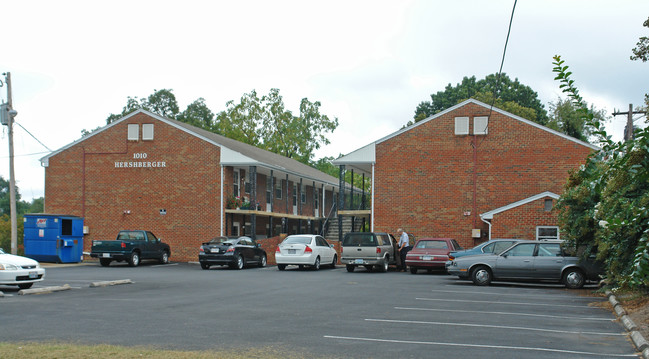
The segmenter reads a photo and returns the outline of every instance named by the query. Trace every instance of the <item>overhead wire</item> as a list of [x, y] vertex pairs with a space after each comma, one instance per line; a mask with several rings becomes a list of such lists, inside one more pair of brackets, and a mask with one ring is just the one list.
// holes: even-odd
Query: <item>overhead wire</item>
[[[500, 67], [496, 79], [496, 83], [493, 90], [492, 94], [492, 98], [485, 128], [484, 133], [488, 133], [487, 132], [493, 109], [499, 90], [500, 83], [501, 79], [502, 71], [507, 50], [508, 42], [510, 37], [512, 25], [516, 7], [517, 1], [518, 0], [514, 0], [514, 2], [511, 14], [505, 43], [502, 56], [501, 61]], [[486, 137], [481, 140], [480, 144], [483, 142]]]

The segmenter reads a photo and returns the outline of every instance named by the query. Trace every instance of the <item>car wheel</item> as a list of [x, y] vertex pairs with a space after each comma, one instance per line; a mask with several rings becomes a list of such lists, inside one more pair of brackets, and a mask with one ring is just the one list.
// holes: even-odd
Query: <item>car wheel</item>
[[318, 270], [320, 269], [320, 257], [318, 256], [315, 261], [313, 267], [312, 265], [312, 269], [317, 271]]
[[133, 251], [135, 252], [132, 252], [130, 257], [128, 260], [128, 262], [129, 266], [133, 267], [137, 267], [139, 265], [140, 261], [140, 257], [138, 252], [137, 251]]
[[104, 267], [108, 267], [109, 266], [111, 261], [110, 259], [100, 258], [100, 265]]
[[481, 286], [486, 286], [490, 284], [492, 280], [492, 274], [489, 268], [485, 266], [479, 266], [472, 270], [471, 274], [471, 278], [474, 284]]
[[237, 256], [235, 264], [234, 269], [240, 270], [244, 268], [245, 264], [244, 258], [240, 255], [238, 256]]
[[277, 265], [278, 269], [278, 270], [282, 271], [285, 270], [286, 266], [286, 264], [279, 264]]
[[267, 259], [266, 255], [262, 255], [262, 256], [259, 263], [259, 267], [265, 267], [267, 264]]
[[576, 268], [570, 268], [564, 273], [563, 278], [563, 282], [567, 288], [572, 289], [578, 289], [582, 288], [585, 282], [585, 277], [582, 271]]
[[385, 260], [382, 265], [377, 265], [376, 267], [379, 272], [387, 272], [389, 266], [388, 262], [389, 258], [385, 258]]
[[353, 265], [348, 265], [350, 264], [346, 265], [346, 270], [349, 272], [353, 272], [355, 268], [355, 266]]
[[416, 274], [418, 270], [416, 267], [411, 266], [410, 269], [410, 273], [412, 274]]
[[208, 270], [210, 267], [210, 265], [206, 263], [200, 263], [201, 268], [204, 270]]
[[21, 289], [28, 289], [32, 287], [33, 283], [23, 283], [18, 285], [18, 287]]
[[163, 252], [160, 257], [159, 262], [162, 264], [168, 264], [169, 262], [169, 253], [167, 251], [163, 251]]
[[332, 267], [330, 268], [335, 268], [335, 267], [337, 263], [337, 255], [334, 255], [333, 259], [330, 266]]

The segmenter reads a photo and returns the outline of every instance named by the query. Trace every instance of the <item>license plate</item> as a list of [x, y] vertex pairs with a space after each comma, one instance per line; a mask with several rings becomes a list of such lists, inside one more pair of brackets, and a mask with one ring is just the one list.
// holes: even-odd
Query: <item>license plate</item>
[[38, 273], [36, 272], [29, 272], [29, 278], [32, 279], [38, 278]]
[[296, 249], [288, 249], [288, 254], [296, 254]]
[[103, 252], [102, 257], [106, 258], [110, 258], [110, 253], [104, 253]]
[[423, 258], [421, 259], [428, 261], [433, 260], [433, 257], [431, 256], [423, 256]]
[[217, 248], [214, 248], [209, 251], [212, 253], [218, 253], [221, 251]]
[[364, 260], [360, 259], [356, 259], [355, 262], [355, 264], [363, 264], [364, 262]]

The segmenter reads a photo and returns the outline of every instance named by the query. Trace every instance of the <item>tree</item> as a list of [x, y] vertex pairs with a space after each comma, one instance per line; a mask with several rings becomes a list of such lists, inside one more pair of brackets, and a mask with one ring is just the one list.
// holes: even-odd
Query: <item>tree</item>
[[516, 79], [512, 81], [504, 72], [499, 78], [497, 74], [488, 75], [483, 79], [477, 81], [475, 76], [463, 78], [462, 82], [453, 87], [449, 82], [444, 91], [440, 91], [435, 94], [431, 94], [431, 101], [421, 103], [417, 106], [414, 117], [415, 123], [420, 121], [470, 98], [479, 98], [486, 99], [491, 104], [494, 92], [501, 105], [509, 104], [510, 112], [545, 126], [547, 119], [547, 113], [536, 92]]
[[649, 128], [635, 131], [635, 138], [624, 142], [613, 142], [604, 129], [603, 124], [588, 107], [576, 88], [568, 70], [560, 56], [555, 56], [553, 70], [557, 75], [554, 79], [562, 82], [560, 86], [567, 95], [583, 121], [601, 144], [601, 150], [590, 155], [585, 164], [570, 174], [570, 178], [557, 204], [559, 219], [564, 238], [578, 247], [597, 248], [597, 257], [605, 262], [607, 278], [622, 286], [641, 287], [649, 287]]
[[[641, 37], [636, 45], [636, 48], [632, 49], [633, 55], [631, 56], [631, 60], [640, 60], [644, 62], [649, 61], [649, 37]], [[649, 94], [645, 94], [645, 105], [648, 110], [649, 108]], [[643, 24], [643, 26], [649, 28], [649, 17]], [[649, 122], [649, 111], [646, 112], [647, 120]]]
[[202, 128], [209, 131], [213, 129], [214, 124], [214, 120], [215, 114], [206, 106], [204, 98], [199, 98], [188, 106], [184, 111], [177, 116], [177, 120], [187, 123], [194, 126]]
[[[549, 105], [550, 112], [548, 121], [546, 126], [553, 129], [585, 142], [589, 142], [591, 135], [591, 128], [587, 124], [575, 105], [568, 99], [563, 99], [558, 97], [556, 102], [550, 102]], [[597, 110], [592, 104], [588, 110], [601, 122], [607, 121], [605, 110]]]
[[308, 164], [312, 163], [314, 152], [329, 141], [325, 135], [328, 132], [333, 132], [338, 125], [337, 118], [331, 119], [327, 116], [320, 113], [321, 102], [310, 102], [307, 98], [303, 98], [300, 104], [300, 115], [296, 116], [286, 108], [278, 89], [271, 89], [269, 93], [259, 98], [255, 90], [241, 96], [240, 103], [236, 104], [232, 100], [226, 103], [226, 110], [218, 114], [215, 128], [217, 133], [270, 151]]

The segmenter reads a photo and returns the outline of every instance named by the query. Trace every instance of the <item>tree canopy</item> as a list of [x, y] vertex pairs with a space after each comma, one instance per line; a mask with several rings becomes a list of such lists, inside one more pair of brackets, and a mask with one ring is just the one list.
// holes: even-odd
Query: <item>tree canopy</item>
[[474, 98], [485, 103], [491, 103], [495, 92], [496, 98], [494, 106], [543, 125], [547, 123], [547, 113], [536, 92], [516, 79], [512, 81], [504, 72], [499, 78], [497, 74], [488, 75], [483, 79], [477, 80], [475, 76], [463, 78], [462, 82], [453, 86], [449, 83], [444, 90], [431, 95], [431, 101], [425, 101], [420, 103], [415, 110], [414, 121], [418, 122], [470, 98]]
[[[592, 128], [588, 126], [584, 118], [576, 105], [569, 99], [565, 98], [563, 99], [559, 97], [555, 102], [549, 102], [549, 117], [546, 126], [553, 129], [585, 142], [590, 142], [592, 134]], [[589, 110], [599, 122], [604, 123], [607, 119], [606, 114], [604, 110], [598, 110], [591, 104]]]
[[[313, 165], [315, 151], [323, 145], [330, 144], [326, 134], [335, 130], [339, 124], [337, 118], [332, 119], [320, 112], [321, 103], [319, 101], [311, 102], [307, 97], [301, 100], [298, 115], [294, 115], [291, 111], [287, 110], [279, 90], [274, 88], [260, 98], [254, 89], [249, 93], [243, 94], [238, 103], [233, 100], [226, 102], [226, 109], [215, 115], [207, 106], [203, 97], [188, 105], [181, 113], [172, 89], [154, 90], [154, 93], [145, 98], [129, 97], [120, 114], [110, 114], [106, 120], [108, 124], [141, 108], [168, 118], [175, 119], [236, 140], [271, 151], [307, 164]], [[83, 135], [90, 133], [84, 129]]]

